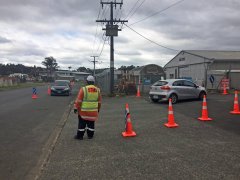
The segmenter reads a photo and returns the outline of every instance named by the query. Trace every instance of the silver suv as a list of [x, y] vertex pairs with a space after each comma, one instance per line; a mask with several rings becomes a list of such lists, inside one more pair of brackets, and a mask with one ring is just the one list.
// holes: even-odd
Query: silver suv
[[168, 79], [166, 80], [160, 80], [156, 82], [151, 86], [149, 94], [150, 99], [154, 102], [158, 102], [160, 100], [168, 100], [170, 97], [172, 100], [172, 104], [177, 103], [178, 100], [191, 99], [203, 99], [203, 96], [206, 95], [206, 91], [204, 87], [196, 85], [196, 84], [188, 80], [184, 79]]

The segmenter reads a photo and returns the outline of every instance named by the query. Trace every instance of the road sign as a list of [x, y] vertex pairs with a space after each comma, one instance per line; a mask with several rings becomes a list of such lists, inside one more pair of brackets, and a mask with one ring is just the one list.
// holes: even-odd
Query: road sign
[[213, 75], [210, 75], [209, 79], [212, 84], [214, 83], [215, 79]]
[[37, 92], [36, 88], [33, 88], [32, 90], [32, 94], [36, 95], [37, 93]]

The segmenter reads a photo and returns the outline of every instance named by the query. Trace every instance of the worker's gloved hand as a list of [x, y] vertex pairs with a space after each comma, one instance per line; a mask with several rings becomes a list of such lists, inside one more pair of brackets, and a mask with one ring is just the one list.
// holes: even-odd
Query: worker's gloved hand
[[74, 113], [76, 114], [77, 113], [77, 109], [74, 109]]

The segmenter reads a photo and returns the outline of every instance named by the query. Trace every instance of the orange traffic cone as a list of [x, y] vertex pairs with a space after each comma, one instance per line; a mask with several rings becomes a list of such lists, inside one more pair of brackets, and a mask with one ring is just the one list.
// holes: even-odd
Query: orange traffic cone
[[223, 93], [221, 94], [226, 95], [228, 94], [227, 91], [226, 85], [224, 84], [223, 89]]
[[47, 91], [48, 95], [51, 95], [51, 90], [49, 84], [48, 86], [48, 90]]
[[140, 88], [138, 84], [137, 94], [136, 97], [141, 97], [140, 92]]
[[130, 105], [126, 104], [125, 109], [125, 119], [126, 119], [128, 114], [130, 113], [129, 110], [129, 106]]
[[32, 97], [32, 99], [37, 99], [38, 98], [36, 94], [33, 94]]
[[122, 132], [122, 136], [125, 137], [132, 137], [136, 136], [136, 134], [133, 130], [130, 116], [128, 104], [126, 104], [126, 115], [125, 120], [126, 118], [126, 123], [125, 132]]
[[234, 107], [233, 111], [230, 111], [231, 114], [240, 114], [238, 100], [238, 93], [239, 92], [235, 91], [234, 103]]
[[179, 125], [175, 123], [174, 118], [173, 109], [172, 105], [172, 101], [170, 97], [169, 102], [168, 117], [168, 123], [165, 123], [164, 125], [169, 128], [172, 128], [180, 126]]
[[202, 121], [209, 121], [213, 119], [211, 118], [209, 118], [208, 115], [207, 104], [206, 99], [206, 95], [204, 95], [202, 106], [202, 117], [197, 118]]

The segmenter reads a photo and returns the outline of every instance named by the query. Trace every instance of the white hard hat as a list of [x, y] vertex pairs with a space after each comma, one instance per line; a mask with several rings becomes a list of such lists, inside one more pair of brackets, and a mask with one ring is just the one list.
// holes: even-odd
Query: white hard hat
[[95, 82], [95, 78], [91, 75], [89, 75], [86, 80], [90, 82]]

